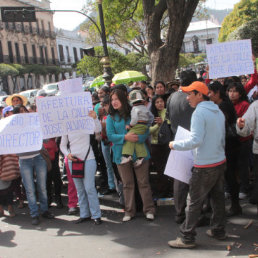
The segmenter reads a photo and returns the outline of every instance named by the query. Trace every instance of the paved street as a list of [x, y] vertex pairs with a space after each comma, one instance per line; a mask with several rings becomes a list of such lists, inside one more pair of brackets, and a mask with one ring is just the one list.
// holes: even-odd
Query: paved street
[[[103, 214], [103, 225], [96, 226], [91, 222], [75, 225], [72, 221], [78, 218], [77, 216], [68, 216], [66, 208], [59, 210], [53, 207], [51, 211], [56, 215], [56, 219], [52, 220], [41, 219], [41, 224], [38, 226], [32, 226], [27, 207], [21, 210], [16, 210], [18, 215], [14, 218], [4, 217], [0, 219], [0, 258], [20, 257], [24, 258], [59, 257], [139, 257], [209, 257], [246, 257], [250, 254], [258, 253], [255, 249], [254, 243], [258, 244], [258, 220], [256, 207], [244, 202], [242, 204], [244, 214], [240, 217], [233, 218], [228, 221], [227, 230], [230, 237], [225, 241], [218, 241], [210, 238], [204, 234], [208, 227], [197, 228], [198, 235], [197, 240], [198, 247], [193, 250], [181, 250], [171, 249], [167, 244], [168, 241], [175, 238], [178, 232], [178, 225], [173, 221], [174, 213], [174, 208], [171, 206], [159, 206], [157, 210], [157, 217], [154, 222], [149, 222], [145, 220], [143, 214], [139, 213], [135, 219], [127, 223], [122, 223], [123, 211], [119, 207], [117, 197], [109, 195], [101, 198], [101, 207]], [[252, 219], [252, 223], [249, 228], [244, 229], [244, 226], [248, 224]], [[227, 245], [231, 245], [231, 251], [227, 251]]]

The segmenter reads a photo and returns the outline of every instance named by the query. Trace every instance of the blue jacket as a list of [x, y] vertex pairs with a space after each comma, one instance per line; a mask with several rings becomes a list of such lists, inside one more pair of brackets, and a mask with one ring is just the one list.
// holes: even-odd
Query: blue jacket
[[[130, 124], [130, 118], [126, 121], [117, 114], [116, 114], [114, 118], [114, 119], [109, 115], [107, 118], [106, 122], [106, 126], [107, 136], [109, 140], [113, 144], [112, 148], [113, 154], [113, 162], [117, 164], [120, 164], [122, 155], [122, 151], [123, 145], [125, 141], [124, 138], [127, 133], [127, 131], [125, 127]], [[146, 139], [147, 139], [149, 134], [149, 129], [145, 134], [137, 136], [139, 137], [139, 143], [145, 143]], [[150, 157], [149, 151], [146, 145], [145, 146], [146, 148], [148, 153], [147, 157], [144, 159], [149, 159]], [[136, 159], [136, 155], [134, 153], [133, 159]]]
[[175, 150], [183, 151], [184, 150], [193, 150], [194, 160], [194, 165], [209, 165], [220, 162], [225, 160], [225, 119], [224, 115], [220, 110], [218, 106], [211, 101], [201, 101], [197, 106], [195, 110], [192, 115], [191, 122], [191, 131], [190, 138], [185, 140], [175, 141], [173, 142], [173, 146]]

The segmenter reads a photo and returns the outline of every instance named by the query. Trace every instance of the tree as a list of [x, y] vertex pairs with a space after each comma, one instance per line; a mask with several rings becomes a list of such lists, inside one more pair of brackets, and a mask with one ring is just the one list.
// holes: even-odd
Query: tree
[[[100, 61], [99, 57], [100, 57], [104, 55], [103, 48], [101, 47], [95, 47], [95, 52], [96, 56], [100, 56], [98, 57], [84, 56], [84, 58], [80, 60], [80, 61], [77, 66], [77, 69], [78, 73], [83, 74], [87, 74], [91, 76], [97, 77], [98, 75], [103, 74], [103, 68], [101, 64], [100, 65]], [[127, 70], [130, 66], [130, 64], [126, 57], [121, 53], [111, 48], [108, 48], [109, 53], [111, 61], [111, 66], [113, 74], [118, 73], [124, 70]]]
[[0, 77], [2, 80], [3, 85], [3, 89], [7, 94], [11, 93], [9, 92], [8, 81], [8, 76], [12, 76], [13, 77], [18, 75], [19, 73], [19, 71], [17, 69], [10, 65], [6, 64], [0, 64]]
[[46, 67], [41, 65], [35, 64], [31, 65], [26, 65], [25, 68], [25, 73], [29, 74], [28, 75], [27, 84], [27, 90], [29, 87], [29, 80], [33, 79], [32, 78], [32, 74], [36, 75], [35, 76], [35, 80], [36, 88], [40, 88], [40, 75], [46, 75], [47, 73]]
[[227, 15], [223, 21], [219, 36], [219, 41], [224, 42], [222, 41], [226, 41], [230, 33], [234, 31], [240, 26], [247, 22], [257, 18], [258, 8], [258, 0], [242, 0], [237, 4], [235, 5], [233, 10], [228, 16]]
[[[162, 79], [166, 81], [173, 79], [179, 58], [179, 54], [185, 33], [199, 2], [202, 3], [206, 0], [118, 0], [103, 0], [104, 17], [106, 26], [106, 32], [108, 40], [115, 39], [117, 43], [121, 45], [129, 43], [134, 45], [140, 51], [134, 50], [143, 56], [148, 55], [150, 59], [151, 67], [151, 75], [153, 80]], [[140, 44], [135, 44], [135, 42]]]
[[11, 76], [13, 83], [14, 87], [13, 85], [13, 92], [17, 92], [17, 81], [18, 77], [20, 77], [24, 76], [24, 75], [26, 71], [25, 67], [23, 65], [17, 64], [12, 64], [11, 66], [15, 68], [18, 72], [19, 73]]
[[[179, 1], [173, 0], [162, 0], [158, 1], [150, 0], [142, 0], [143, 4], [145, 27], [146, 25], [148, 51], [151, 59], [151, 76], [153, 81], [158, 80], [170, 81], [174, 79], [175, 71], [177, 67], [179, 59], [179, 55], [185, 33], [188, 27], [199, 1], [200, 0], [183, 0]], [[166, 38], [162, 39], [161, 34], [161, 28], [160, 23], [165, 11], [168, 11], [169, 23]]]
[[239, 27], [234, 31], [228, 35], [227, 40], [231, 41], [232, 40], [236, 40], [251, 39], [252, 44], [252, 48], [254, 56], [258, 57], [258, 36], [257, 32], [258, 24], [258, 19], [254, 19], [254, 20], [248, 22]]

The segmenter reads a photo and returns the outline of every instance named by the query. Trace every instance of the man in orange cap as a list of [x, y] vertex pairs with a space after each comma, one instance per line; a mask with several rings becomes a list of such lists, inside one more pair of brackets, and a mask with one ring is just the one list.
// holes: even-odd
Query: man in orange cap
[[180, 228], [181, 237], [168, 242], [169, 246], [175, 248], [193, 248], [196, 246], [195, 241], [195, 228], [199, 218], [204, 200], [209, 194], [213, 213], [211, 223], [211, 229], [207, 231], [208, 236], [221, 240], [226, 238], [225, 229], [225, 211], [224, 188], [224, 172], [226, 168], [225, 147], [225, 117], [216, 104], [209, 100], [208, 95], [208, 88], [203, 82], [195, 81], [187, 87], [182, 87], [181, 90], [187, 94], [187, 99], [191, 107], [196, 108], [192, 115], [191, 121], [190, 138], [178, 141], [173, 141], [168, 144], [170, 148], [178, 151], [193, 150], [194, 160], [194, 165], [192, 171], [192, 177], [189, 184], [189, 198], [186, 209], [186, 217]]

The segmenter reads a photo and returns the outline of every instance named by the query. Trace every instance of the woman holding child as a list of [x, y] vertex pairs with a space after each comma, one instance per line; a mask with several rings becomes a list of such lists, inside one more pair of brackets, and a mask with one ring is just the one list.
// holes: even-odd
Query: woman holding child
[[148, 136], [148, 129], [145, 134], [139, 135], [131, 132], [127, 132], [126, 126], [130, 124], [131, 119], [130, 114], [131, 108], [128, 102], [127, 97], [124, 92], [118, 89], [114, 89], [110, 95], [110, 103], [109, 114], [106, 126], [108, 139], [112, 142], [113, 160], [117, 165], [119, 173], [122, 179], [125, 204], [125, 214], [123, 218], [123, 222], [129, 221], [136, 215], [135, 192], [134, 171], [143, 204], [143, 211], [147, 220], [153, 220], [154, 218], [155, 209], [152, 197], [149, 181], [149, 162], [150, 154], [145, 144], [147, 151], [147, 155], [140, 166], [134, 167], [132, 161], [136, 160], [135, 152], [131, 161], [121, 164], [123, 144], [127, 141], [137, 143], [135, 142], [144, 143]]

